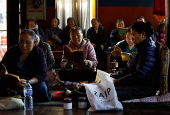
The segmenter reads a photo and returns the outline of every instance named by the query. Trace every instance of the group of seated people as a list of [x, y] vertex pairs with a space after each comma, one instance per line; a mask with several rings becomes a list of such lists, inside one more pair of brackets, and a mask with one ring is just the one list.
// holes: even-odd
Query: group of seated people
[[[47, 76], [47, 71], [52, 70], [53, 66], [55, 62], [54, 56], [52, 55], [51, 48], [57, 47], [54, 45], [67, 45], [73, 50], [78, 49], [82, 49], [84, 54], [84, 63], [75, 63], [65, 58], [63, 54], [61, 64], [62, 69], [59, 72], [59, 78], [64, 81], [80, 82], [81, 81], [88, 81], [89, 83], [95, 81], [96, 75], [96, 68], [98, 63], [98, 59], [102, 59], [103, 52], [107, 47], [109, 38], [108, 40], [106, 29], [100, 25], [99, 19], [95, 18], [91, 20], [92, 27], [88, 29], [87, 38], [83, 38], [83, 33], [80, 27], [75, 26], [75, 22], [74, 18], [68, 18], [66, 27], [63, 31], [58, 28], [59, 21], [56, 17], [51, 20], [51, 28], [47, 29], [47, 30], [44, 36], [42, 30], [38, 27], [36, 22], [32, 21], [36, 25], [35, 27], [31, 26], [31, 22], [29, 22], [29, 29], [23, 29], [19, 36], [19, 44], [8, 49], [1, 62], [1, 64], [5, 65], [9, 73], [16, 74], [22, 79], [18, 82], [11, 84], [5, 75], [4, 71], [2, 67], [0, 69], [0, 96], [9, 96], [9, 88], [17, 91], [16, 95], [22, 93], [22, 89], [26, 84], [26, 80], [29, 80], [31, 85], [33, 86], [33, 97], [34, 101], [50, 101], [52, 98], [52, 94], [49, 93], [49, 85], [46, 78]], [[110, 40], [113, 40], [112, 45], [116, 45], [122, 48], [122, 50], [131, 54], [127, 63], [123, 70], [116, 73], [110, 75], [115, 78], [113, 82], [115, 86], [118, 98], [120, 101], [129, 99], [142, 98], [142, 97], [154, 95], [157, 90], [156, 78], [157, 78], [156, 72], [157, 70], [156, 66], [157, 64], [156, 48], [155, 43], [151, 37], [154, 33], [152, 24], [149, 22], [136, 22], [129, 28], [125, 36], [116, 41], [111, 37], [120, 37], [115, 34], [117, 30], [112, 31]], [[119, 19], [116, 23], [117, 27], [121, 26], [125, 24], [123, 20]], [[77, 91], [77, 95], [86, 95], [84, 91], [82, 92]], [[67, 90], [63, 93], [72, 94], [72, 92]], [[113, 58], [117, 57], [116, 53], [112, 53]], [[68, 95], [64, 95], [65, 97]]]
[[[110, 34], [110, 36], [109, 37], [105, 28], [101, 26], [100, 22], [97, 18], [93, 18], [91, 21], [92, 27], [90, 27], [87, 31], [87, 37], [90, 41], [93, 46], [94, 47], [98, 62], [99, 61], [106, 61], [107, 60], [105, 51], [109, 49], [109, 47], [112, 47], [122, 40], [125, 40], [125, 35], [121, 36], [118, 34], [119, 30], [119, 28], [125, 28], [125, 21], [122, 19], [117, 19], [116, 24], [116, 29], [112, 30]], [[65, 45], [69, 44], [70, 38], [69, 31], [71, 28], [76, 26], [76, 23], [74, 18], [73, 17], [69, 17], [67, 20], [67, 24], [65, 28], [62, 30], [58, 27], [60, 23], [60, 20], [57, 18], [55, 17], [51, 19], [51, 23], [50, 28], [46, 29], [45, 34], [43, 31], [38, 25], [37, 21], [34, 18], [29, 20], [28, 24], [28, 28], [31, 29], [36, 28], [38, 31], [40, 36], [39, 36], [41, 40], [50, 44], [52, 50], [54, 51], [63, 50], [63, 45]], [[162, 23], [161, 26], [161, 41], [165, 39], [165, 28], [164, 23]], [[159, 38], [158, 31], [151, 36], [154, 41], [156, 42]], [[145, 22], [145, 18], [141, 16], [136, 19], [136, 22]], [[61, 59], [62, 58], [58, 58], [55, 60], [59, 67]]]

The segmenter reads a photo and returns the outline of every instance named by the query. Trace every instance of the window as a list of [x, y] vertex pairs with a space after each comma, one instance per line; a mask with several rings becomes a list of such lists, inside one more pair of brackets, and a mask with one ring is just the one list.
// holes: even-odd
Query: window
[[1, 60], [3, 56], [7, 49], [7, 10], [6, 5], [7, 7], [6, 0], [0, 0], [0, 60]]
[[87, 31], [91, 24], [91, 19], [95, 17], [96, 15], [96, 9], [95, 11], [96, 7], [95, 8], [96, 4], [96, 0], [56, 0], [56, 17], [58, 17], [60, 21], [60, 23], [59, 28], [64, 29], [67, 24], [67, 18], [72, 17], [74, 18], [77, 26], [81, 27], [84, 33], [84, 35], [86, 35]]

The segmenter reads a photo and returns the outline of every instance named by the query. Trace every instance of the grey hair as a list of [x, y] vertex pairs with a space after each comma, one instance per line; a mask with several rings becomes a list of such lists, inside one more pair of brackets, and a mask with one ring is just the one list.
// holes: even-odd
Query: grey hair
[[76, 30], [79, 30], [83, 35], [83, 32], [81, 28], [77, 26], [73, 27], [69, 30], [70, 33]]
[[34, 43], [36, 39], [35, 32], [33, 30], [29, 29], [25, 29], [23, 30], [22, 30], [19, 36], [20, 36], [25, 33], [28, 33], [32, 38]]

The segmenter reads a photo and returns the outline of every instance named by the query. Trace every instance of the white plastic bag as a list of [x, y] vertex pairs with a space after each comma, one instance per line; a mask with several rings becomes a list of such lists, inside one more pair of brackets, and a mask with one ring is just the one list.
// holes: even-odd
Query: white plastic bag
[[22, 100], [22, 99], [11, 97], [7, 97], [9, 98], [1, 99], [0, 100], [0, 110], [9, 110], [14, 109], [21, 108], [25, 105], [24, 104]]
[[84, 84], [86, 91], [89, 102], [91, 106], [88, 110], [88, 111], [92, 111], [109, 110], [123, 110], [123, 106], [122, 105], [118, 100], [116, 91], [114, 85], [113, 80], [114, 79], [109, 76], [105, 76], [100, 78], [99, 82], [87, 84]]

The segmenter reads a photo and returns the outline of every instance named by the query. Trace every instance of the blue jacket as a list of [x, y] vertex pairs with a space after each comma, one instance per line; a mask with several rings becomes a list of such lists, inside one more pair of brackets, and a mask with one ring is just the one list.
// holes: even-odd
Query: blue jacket
[[[52, 28], [48, 28], [46, 31], [46, 39], [43, 41], [45, 41], [49, 40], [55, 44], [60, 45], [62, 44], [62, 39], [61, 41], [62, 37], [62, 30], [58, 27], [55, 29], [54, 29], [51, 27]], [[54, 35], [58, 36], [58, 38], [59, 39], [55, 40], [51, 37]]]
[[130, 59], [129, 60], [126, 68], [122, 71], [118, 73], [118, 77], [116, 78], [119, 78], [117, 84], [123, 85], [132, 85], [130, 86], [137, 85], [142, 85], [154, 87], [156, 82], [156, 71], [157, 59], [156, 46], [154, 42], [151, 38], [147, 38], [147, 39], [136, 45], [136, 48], [134, 52], [130, 55]]

